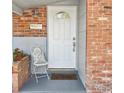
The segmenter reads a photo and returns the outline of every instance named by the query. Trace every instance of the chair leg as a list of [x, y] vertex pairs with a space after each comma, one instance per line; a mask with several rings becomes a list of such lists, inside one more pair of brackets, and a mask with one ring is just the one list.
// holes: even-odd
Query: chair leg
[[48, 81], [50, 78], [48, 74], [48, 72], [47, 71], [47, 75]]
[[[38, 83], [38, 78], [40, 77], [37, 76], [36, 69], [38, 67], [34, 66], [33, 69], [34, 67], [34, 72], [37, 85]], [[50, 79], [47, 69], [45, 69], [46, 77], [47, 75], [48, 81]]]
[[36, 82], [38, 85], [38, 79], [36, 73], [35, 76]]
[[36, 82], [38, 85], [38, 78], [36, 72], [35, 68], [36, 70], [36, 67], [34, 67], [34, 71]]
[[47, 70], [45, 71], [48, 79], [49, 81], [50, 78]]

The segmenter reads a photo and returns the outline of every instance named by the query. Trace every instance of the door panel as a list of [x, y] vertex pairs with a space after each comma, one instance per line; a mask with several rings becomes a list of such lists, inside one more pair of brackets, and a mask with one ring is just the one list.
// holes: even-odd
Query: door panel
[[[76, 66], [76, 46], [74, 46], [74, 42], [76, 44], [76, 6], [48, 6], [48, 56], [49, 68], [75, 68]], [[57, 14], [60, 13], [59, 15]], [[62, 17], [61, 15], [62, 13]], [[73, 39], [74, 37], [75, 39]]]

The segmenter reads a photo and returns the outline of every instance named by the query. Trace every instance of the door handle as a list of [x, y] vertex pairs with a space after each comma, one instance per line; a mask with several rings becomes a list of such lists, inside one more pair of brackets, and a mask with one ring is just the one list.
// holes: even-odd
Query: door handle
[[75, 52], [76, 48], [76, 42], [73, 42], [73, 52]]

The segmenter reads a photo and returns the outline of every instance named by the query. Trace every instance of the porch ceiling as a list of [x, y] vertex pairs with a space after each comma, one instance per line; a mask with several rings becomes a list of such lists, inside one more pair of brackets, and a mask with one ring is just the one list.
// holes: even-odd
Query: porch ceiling
[[77, 4], [79, 4], [79, 0], [12, 0], [13, 4], [17, 5], [18, 7], [24, 10], [25, 9], [31, 8], [35, 8], [39, 7], [43, 5], [47, 5], [58, 4], [63, 4], [63, 2], [66, 2], [67, 4], [71, 2]]

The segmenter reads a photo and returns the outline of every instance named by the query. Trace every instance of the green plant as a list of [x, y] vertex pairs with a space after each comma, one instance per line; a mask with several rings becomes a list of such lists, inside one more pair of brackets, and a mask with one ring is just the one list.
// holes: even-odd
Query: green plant
[[15, 50], [14, 48], [13, 55], [13, 59], [14, 61], [18, 61], [22, 59], [23, 57], [28, 56], [28, 54], [23, 52], [24, 51], [18, 48], [16, 48]]

